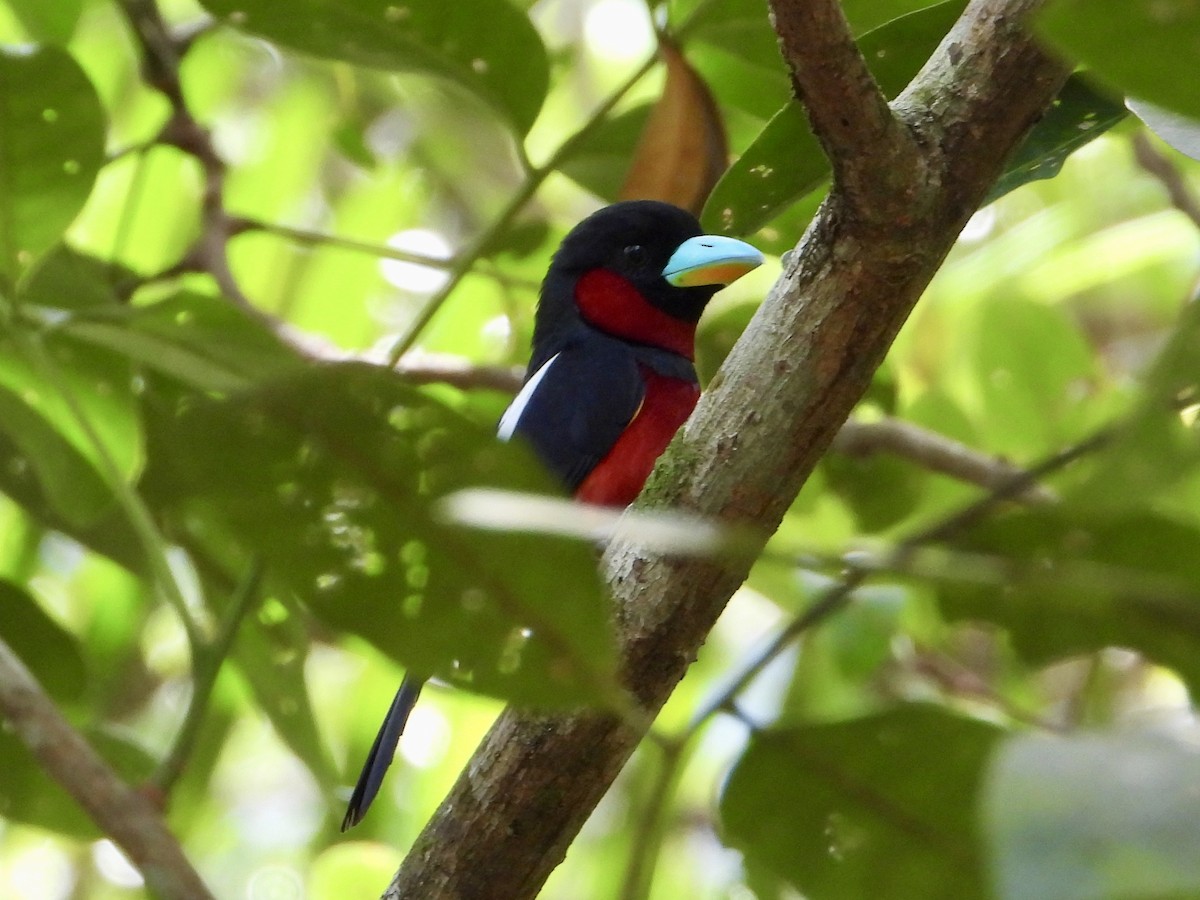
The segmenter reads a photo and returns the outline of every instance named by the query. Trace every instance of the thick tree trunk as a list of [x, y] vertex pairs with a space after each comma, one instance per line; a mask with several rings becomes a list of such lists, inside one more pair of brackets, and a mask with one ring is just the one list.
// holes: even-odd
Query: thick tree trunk
[[[837, 0], [771, 0], [773, 19], [799, 94], [834, 167], [835, 187], [793, 254], [781, 277], [652, 478], [642, 502], [671, 505], [728, 522], [753, 525], [764, 535], [776, 528], [804, 481], [864, 391], [903, 322], [1011, 153], [1059, 89], [1069, 70], [1038, 47], [1023, 26], [1038, 0], [975, 0], [908, 90], [888, 107], [851, 41]], [[541, 716], [509, 710], [500, 717], [420, 837], [385, 895], [390, 898], [523, 898], [534, 897], [645, 732], [606, 715]], [[647, 713], [647, 726], [685, 672], [725, 604], [746, 576], [751, 561], [642, 558], [635, 547], [613, 546], [604, 560], [617, 606], [626, 684]]]

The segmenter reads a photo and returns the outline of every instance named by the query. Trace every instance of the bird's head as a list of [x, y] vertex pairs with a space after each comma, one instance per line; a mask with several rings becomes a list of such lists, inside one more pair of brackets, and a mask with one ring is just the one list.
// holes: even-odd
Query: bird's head
[[693, 355], [695, 326], [709, 300], [720, 289], [761, 264], [763, 255], [749, 244], [727, 237], [703, 234], [697, 218], [680, 208], [658, 201], [627, 201], [605, 207], [582, 221], [565, 237], [553, 260], [542, 287], [534, 338], [535, 350], [548, 356], [582, 323], [621, 339], [674, 351], [690, 359]]

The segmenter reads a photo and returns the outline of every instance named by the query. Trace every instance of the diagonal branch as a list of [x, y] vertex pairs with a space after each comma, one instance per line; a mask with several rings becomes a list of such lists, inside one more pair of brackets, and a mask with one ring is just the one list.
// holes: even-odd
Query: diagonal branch
[[[641, 502], [667, 505], [767, 532], [776, 528], [810, 472], [863, 393], [901, 325], [1014, 148], [1049, 103], [1068, 74], [1069, 66], [1041, 51], [1022, 25], [1039, 0], [974, 0], [922, 73], [892, 108], [917, 138], [922, 163], [893, 174], [838, 182], [768, 297], [650, 480]], [[386, 897], [429, 899], [459, 897], [527, 898], [536, 894], [643, 735], [609, 715], [593, 712], [554, 717], [508, 710], [496, 723], [405, 860]], [[683, 676], [725, 605], [748, 572], [751, 559], [645, 558], [634, 545], [613, 544], [604, 559], [614, 596], [626, 687], [650, 715], [657, 711]], [[910, 209], [883, 228], [879, 219], [847, 214], [847, 191], [868, 190], [850, 208]], [[838, 79], [839, 70], [818, 69], [813, 79]]]
[[212, 896], [184, 855], [175, 837], [170, 833], [148, 799], [125, 784], [72, 726], [64, 719], [20, 659], [0, 639], [0, 713], [49, 774], [68, 791], [104, 833], [112, 837], [145, 878], [152, 895], [173, 900], [212, 900]]

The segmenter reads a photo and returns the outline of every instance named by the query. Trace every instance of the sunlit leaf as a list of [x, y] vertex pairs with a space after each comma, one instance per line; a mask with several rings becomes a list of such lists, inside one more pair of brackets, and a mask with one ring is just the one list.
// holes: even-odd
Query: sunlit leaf
[[408, 385], [390, 371], [361, 363], [317, 367], [225, 402], [193, 398], [155, 410], [150, 422], [150, 467], [143, 485], [151, 502], [229, 565], [244, 564], [246, 554], [260, 554], [276, 582], [285, 585], [330, 626], [359, 634], [419, 673], [437, 674], [460, 686], [527, 703], [559, 705], [597, 699], [608, 687], [614, 661], [605, 602], [591, 549], [574, 541], [527, 535], [477, 532], [438, 521], [433, 504], [443, 494], [466, 487], [492, 485], [522, 490], [548, 490], [548, 478], [521, 447], [497, 443], [490, 429], [473, 424]]
[[975, 812], [987, 757], [1000, 733], [997, 728], [928, 706], [909, 706], [855, 721], [758, 732], [730, 776], [721, 799], [721, 817], [726, 840], [754, 862], [766, 866], [812, 900], [852, 897], [882, 897], [917, 900], [986, 897], [985, 876]]
[[651, 110], [619, 195], [620, 199], [653, 199], [669, 202], [698, 214], [707, 196], [727, 165], [728, 151], [721, 115], [706, 84], [676, 47], [665, 41], [659, 46], [667, 72], [662, 94]]
[[[771, 27], [767, 7], [755, 0], [725, 0], [717, 3], [702, 3], [690, 21], [686, 36], [688, 43], [696, 41], [720, 48], [758, 66], [781, 69], [781, 58], [776, 35]], [[688, 12], [686, 4], [678, 4], [677, 14]]]
[[105, 117], [98, 96], [80, 66], [66, 52], [48, 46], [29, 52], [18, 53], [0, 49], [0, 274], [12, 280], [55, 243], [83, 207], [104, 158]]
[[739, 121], [733, 114], [741, 110], [757, 120], [758, 128], [788, 102], [792, 95], [791, 81], [777, 54], [765, 65], [761, 65], [725, 47], [719, 47], [700, 41], [689, 41], [686, 46], [688, 61], [704, 79], [721, 109], [726, 111], [726, 124], [730, 129], [730, 140], [740, 146], [746, 144], [750, 135], [740, 137], [735, 128]]
[[18, 450], [8, 461], [9, 471], [15, 477], [30, 477], [36, 480], [43, 493], [58, 513], [71, 523], [86, 525], [115, 504], [115, 497], [93, 460], [70, 440], [48, 419], [18, 394], [0, 386], [0, 428]]
[[1200, 40], [1200, 6], [1190, 0], [1060, 0], [1041, 9], [1036, 21], [1038, 32], [1067, 55], [1087, 65], [1092, 73], [1130, 95], [1193, 118], [1200, 118], [1200, 93], [1195, 88], [1195, 59]]
[[1097, 377], [1093, 355], [1084, 336], [1062, 308], [994, 294], [976, 305], [977, 327], [965, 338], [971, 351], [965, 356], [971, 379], [962, 389], [977, 412], [977, 424], [983, 442], [992, 452], [1029, 459], [1077, 438], [1087, 423], [1079, 399]]
[[453, 79], [490, 103], [522, 133], [526, 132], [538, 115], [548, 87], [549, 67], [545, 49], [528, 16], [504, 0], [456, 0], [452, 4], [433, 0], [304, 0], [283, 4], [270, 0], [204, 0], [204, 7], [226, 23], [304, 53], [384, 70], [425, 72]]
[[8, 0], [7, 4], [31, 36], [40, 42], [62, 44], [67, 42], [74, 31], [83, 7], [83, 0], [56, 0], [48, 3], [41, 0]]
[[[86, 492], [93, 489], [85, 479], [100, 477], [89, 468], [65, 473], [61, 480], [55, 478], [55, 483], [67, 486], [73, 483], [83, 497], [73, 499], [47, 492], [38, 474], [30, 465], [28, 455], [22, 445], [15, 442], [10, 433], [0, 427], [0, 491], [22, 508], [23, 512], [42, 527], [54, 529], [70, 536], [84, 546], [113, 560], [133, 572], [146, 573], [150, 570], [146, 564], [143, 545], [115, 501], [103, 500], [106, 510], [93, 519], [81, 522], [77, 511], [79, 507], [87, 508]], [[86, 475], [79, 477], [79, 471], [87, 471]]]
[[0, 336], [0, 430], [5, 431], [18, 452], [12, 464], [36, 477], [46, 497], [61, 516], [74, 525], [86, 525], [115, 503], [107, 475], [110, 465], [122, 476], [132, 480], [142, 462], [140, 429], [135, 399], [129, 391], [132, 376], [129, 367], [113, 355], [49, 336], [39, 351], [22, 338]]
[[1140, 897], [1194, 897], [1200, 895], [1200, 796], [1194, 788], [1200, 780], [1200, 755], [1194, 735], [1131, 731], [1063, 736], [1026, 734], [1004, 741], [994, 757], [984, 793], [982, 814], [997, 899], [1010, 900], [1045, 897], [1099, 900]]

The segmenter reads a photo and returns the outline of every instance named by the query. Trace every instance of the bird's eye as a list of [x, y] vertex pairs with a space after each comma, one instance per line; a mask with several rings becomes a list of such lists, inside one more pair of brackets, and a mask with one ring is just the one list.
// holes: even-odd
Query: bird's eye
[[637, 244], [626, 246], [623, 250], [624, 258], [630, 264], [634, 266], [641, 266], [647, 261], [647, 254], [643, 246]]

